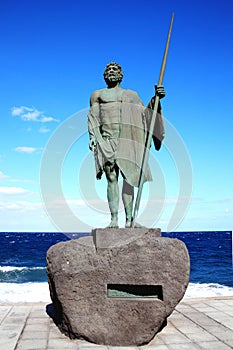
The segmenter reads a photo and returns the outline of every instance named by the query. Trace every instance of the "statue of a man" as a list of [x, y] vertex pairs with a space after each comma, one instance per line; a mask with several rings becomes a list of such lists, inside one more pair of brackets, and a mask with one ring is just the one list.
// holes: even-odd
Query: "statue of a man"
[[[137, 93], [131, 90], [122, 89], [120, 85], [123, 77], [121, 65], [111, 61], [106, 67], [104, 73], [104, 77], [107, 87], [93, 92], [90, 99], [90, 110], [88, 116], [88, 128], [90, 139], [89, 149], [93, 151], [95, 156], [96, 174], [97, 179], [101, 178], [103, 171], [106, 175], [107, 181], [107, 195], [111, 216], [110, 228], [118, 228], [119, 189], [118, 182], [119, 173], [123, 176], [122, 197], [126, 218], [125, 227], [131, 227], [134, 193], [134, 187], [138, 187], [144, 150], [147, 136], [147, 132], [152, 114], [152, 110], [154, 99], [152, 98], [146, 109]], [[159, 151], [164, 135], [164, 126], [160, 103], [157, 115], [153, 138], [155, 148]], [[152, 181], [149, 165], [147, 165], [144, 176], [144, 181]], [[157, 86], [156, 92], [161, 99], [165, 94], [163, 86]]]

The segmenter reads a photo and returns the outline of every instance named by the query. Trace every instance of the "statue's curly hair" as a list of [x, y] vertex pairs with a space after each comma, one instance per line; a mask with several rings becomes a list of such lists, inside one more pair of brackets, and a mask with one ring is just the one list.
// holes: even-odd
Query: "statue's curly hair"
[[104, 71], [104, 79], [106, 83], [111, 82], [121, 82], [123, 78], [122, 68], [118, 63], [114, 62], [111, 62], [107, 64]]

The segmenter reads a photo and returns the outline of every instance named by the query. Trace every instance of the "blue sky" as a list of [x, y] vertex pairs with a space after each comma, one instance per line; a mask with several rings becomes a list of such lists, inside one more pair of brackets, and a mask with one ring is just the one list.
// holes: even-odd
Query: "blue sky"
[[[27, 231], [84, 230], [107, 225], [109, 217], [106, 199], [106, 180], [94, 181], [94, 161], [88, 149], [88, 137], [86, 131], [86, 116], [91, 92], [105, 86], [102, 74], [105, 66], [110, 61], [116, 61], [122, 65], [124, 76], [122, 87], [136, 90], [145, 104], [149, 101], [154, 92], [154, 85], [157, 81], [171, 14], [175, 13], [172, 36], [164, 82], [166, 97], [162, 102], [168, 132], [160, 153], [152, 150], [150, 159], [154, 182], [145, 186], [142, 202], [142, 223], [161, 228], [165, 231], [171, 229], [179, 231], [210, 230], [232, 230], [233, 220], [232, 152], [233, 148], [232, 134], [233, 122], [232, 118], [233, 44], [233, 5], [232, 0], [224, 0], [220, 3], [215, 0], [195, 1], [174, 0], [137, 2], [133, 1], [102, 2], [65, 0], [8, 1], [0, 4], [1, 55], [0, 60], [0, 106], [1, 126], [0, 149], [0, 231]], [[179, 216], [171, 223], [174, 212]], [[74, 219], [74, 225], [69, 226], [68, 221]]]

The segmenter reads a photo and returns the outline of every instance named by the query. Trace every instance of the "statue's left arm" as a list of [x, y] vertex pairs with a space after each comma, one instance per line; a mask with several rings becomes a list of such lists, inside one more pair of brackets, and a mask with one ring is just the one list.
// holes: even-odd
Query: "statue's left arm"
[[[164, 121], [162, 111], [162, 107], [160, 101], [159, 102], [157, 113], [156, 120], [152, 137], [155, 149], [158, 151], [161, 147], [161, 145], [165, 135]], [[149, 128], [150, 123], [153, 112], [155, 99], [155, 96], [153, 96], [147, 106], [146, 112], [146, 116], [148, 127]], [[160, 100], [166, 96], [165, 91], [163, 86], [156, 86], [156, 94], [158, 94]]]

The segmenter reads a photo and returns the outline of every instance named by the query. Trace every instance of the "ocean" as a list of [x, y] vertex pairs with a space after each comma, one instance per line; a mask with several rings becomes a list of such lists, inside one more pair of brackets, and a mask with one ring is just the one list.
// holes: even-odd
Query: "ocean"
[[[48, 287], [46, 271], [46, 252], [50, 246], [62, 241], [79, 238], [91, 234], [85, 233], [69, 234], [69, 237], [63, 233], [51, 232], [47, 233], [31, 232], [0, 232], [0, 302], [51, 302]], [[228, 231], [212, 231], [210, 232], [185, 232], [161, 233], [165, 237], [178, 238], [186, 244], [189, 252], [191, 265], [190, 282], [185, 295], [186, 298], [221, 296], [233, 296], [233, 272], [232, 241], [232, 232]]]

